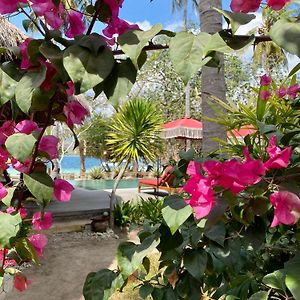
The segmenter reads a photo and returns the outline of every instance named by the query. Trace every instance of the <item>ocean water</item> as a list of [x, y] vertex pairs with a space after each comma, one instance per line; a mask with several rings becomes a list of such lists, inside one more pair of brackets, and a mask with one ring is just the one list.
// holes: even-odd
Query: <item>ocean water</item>
[[[80, 172], [80, 157], [77, 155], [67, 155], [69, 156], [64, 156], [61, 163], [61, 173], [70, 173], [79, 174]], [[86, 172], [89, 172], [92, 168], [101, 166], [101, 161], [102, 160], [91, 157], [86, 157], [85, 162], [86, 168]]]
[[[69, 173], [80, 174], [80, 157], [77, 155], [68, 155], [63, 157], [61, 164], [61, 173]], [[89, 172], [92, 168], [101, 166], [101, 161], [102, 160], [91, 157], [86, 157], [85, 161], [86, 167], [86, 172]], [[20, 173], [11, 167], [7, 171], [12, 175], [16, 175]], [[50, 163], [48, 167], [51, 167]]]

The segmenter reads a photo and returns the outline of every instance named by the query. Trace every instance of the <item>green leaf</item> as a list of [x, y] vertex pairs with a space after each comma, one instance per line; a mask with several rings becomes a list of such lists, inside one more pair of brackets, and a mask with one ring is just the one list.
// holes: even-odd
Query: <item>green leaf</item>
[[91, 50], [86, 47], [86, 43], [85, 46], [74, 45], [69, 47], [64, 53], [63, 64], [69, 75], [75, 85], [76, 93], [77, 94], [83, 93], [94, 87], [98, 84], [102, 82], [110, 73], [114, 65], [114, 60], [112, 52], [107, 47], [103, 46], [98, 49], [98, 54], [92, 53], [96, 50], [94, 49]]
[[51, 177], [48, 174], [44, 173], [33, 173], [28, 175], [24, 173], [24, 182], [28, 189], [32, 194], [39, 202], [45, 206], [46, 205], [51, 201], [54, 189], [53, 188], [53, 181]]
[[15, 243], [15, 248], [18, 255], [23, 261], [33, 261], [34, 263], [38, 263], [39, 260], [35, 250], [31, 243], [30, 242], [27, 238], [19, 238]]
[[29, 29], [29, 28], [32, 23], [32, 21], [28, 19], [22, 21], [23, 28], [24, 28], [27, 33]]
[[35, 70], [29, 71], [23, 75], [23, 76], [19, 82], [18, 82], [16, 87], [15, 94], [16, 101], [19, 107], [24, 113], [28, 114], [31, 107], [32, 97], [35, 90], [37, 88], [43, 83], [46, 77], [46, 68], [43, 66], [42, 68], [41, 66], [39, 71]]
[[258, 292], [252, 295], [249, 299], [250, 300], [268, 300], [268, 297], [269, 293], [265, 291], [261, 291], [259, 292]]
[[225, 19], [228, 25], [231, 25], [232, 32], [234, 35], [241, 25], [249, 24], [248, 23], [250, 22], [257, 17], [253, 14], [238, 13], [234, 13], [226, 10], [222, 10], [217, 8], [213, 8], [217, 11], [224, 16]]
[[63, 62], [63, 57], [64, 53], [63, 52], [59, 47], [48, 41], [44, 41], [39, 48], [39, 51], [52, 63], [55, 68], [60, 74], [60, 75], [64, 81], [68, 81], [68, 75], [64, 67]]
[[266, 285], [274, 289], [277, 289], [285, 292], [286, 291], [285, 280], [285, 274], [283, 270], [277, 270], [272, 273], [268, 274], [263, 278], [262, 282]]
[[279, 46], [288, 52], [295, 55], [300, 56], [300, 46], [299, 48], [300, 40], [300, 23], [296, 22], [292, 22], [286, 19], [281, 18], [283, 19], [278, 20], [271, 28], [270, 33], [269, 33], [272, 40], [274, 42]]
[[295, 257], [284, 264], [284, 271], [286, 274], [285, 283], [295, 299], [300, 299], [300, 284], [299, 286], [300, 278], [300, 256], [299, 254], [295, 256]]
[[291, 77], [297, 73], [300, 69], [300, 63], [298, 63], [290, 72], [288, 76], [289, 77]]
[[188, 249], [184, 252], [183, 259], [183, 263], [189, 273], [195, 278], [200, 281], [203, 276], [207, 263], [207, 254], [205, 250], [199, 249], [196, 250]]
[[8, 138], [5, 143], [5, 145], [9, 153], [15, 158], [20, 161], [24, 163], [31, 155], [35, 146], [36, 142], [36, 138], [31, 134], [27, 135], [22, 133], [17, 133], [8, 137]]
[[261, 122], [265, 114], [266, 107], [267, 101], [263, 100], [260, 96], [261, 92], [267, 89], [267, 87], [261, 86], [259, 90], [257, 101], [257, 106], [256, 111], [257, 119]]
[[202, 60], [203, 56], [203, 46], [204, 44], [203, 39], [208, 34], [195, 35], [191, 33], [187, 32], [181, 32], [171, 39], [170, 43], [170, 47], [169, 54], [175, 70], [179, 75], [182, 79], [185, 84], [189, 81], [192, 76], [204, 65]]
[[166, 198], [163, 205], [162, 214], [165, 221], [169, 227], [171, 231], [173, 235], [177, 230], [188, 218], [193, 212], [193, 210], [191, 206], [185, 203], [184, 199], [178, 196], [171, 196]]
[[162, 29], [162, 25], [160, 24], [156, 24], [150, 29], [146, 31], [136, 30], [132, 30], [128, 31], [124, 34], [118, 37], [118, 43], [120, 44], [121, 48], [125, 54], [129, 57], [136, 68], [137, 69], [139, 69], [138, 59], [141, 54], [144, 47], [148, 45], [149, 41], [153, 39]]
[[219, 35], [223, 41], [229, 48], [228, 48], [224, 45], [222, 46], [222, 41], [219, 40], [219, 44], [223, 47], [222, 52], [226, 53], [230, 53], [234, 50], [239, 50], [245, 47], [252, 45], [255, 40], [255, 36], [254, 35], [246, 36], [238, 36], [232, 35], [227, 31], [223, 30], [218, 33], [214, 34], [216, 40], [218, 41], [219, 37], [217, 36]]
[[141, 286], [139, 290], [139, 294], [142, 299], [146, 299], [153, 291], [154, 290], [153, 286], [147, 284], [142, 286]]
[[13, 197], [16, 187], [9, 187], [8, 189], [7, 187], [8, 194], [1, 200], [7, 207], [11, 206], [11, 201]]
[[21, 76], [19, 71], [17, 65], [11, 62], [7, 63], [5, 63], [1, 66], [0, 73], [0, 105], [2, 105], [13, 98], [15, 94], [15, 90], [17, 83]]
[[120, 100], [127, 96], [136, 80], [137, 71], [130, 59], [120, 62], [116, 62], [114, 67], [110, 75], [106, 78], [104, 82], [94, 88], [95, 94], [95, 98], [101, 93], [103, 89], [110, 103], [116, 108], [118, 107]]
[[209, 229], [205, 228], [204, 233], [204, 235], [210, 239], [210, 240], [214, 241], [220, 245], [223, 246], [226, 233], [226, 230], [223, 222], [220, 222], [210, 228]]
[[98, 272], [93, 272], [88, 275], [85, 281], [83, 289], [83, 293], [85, 300], [108, 300], [113, 293], [116, 289], [121, 287], [124, 281], [122, 279], [118, 274], [112, 271], [107, 269], [103, 269]]
[[130, 242], [126, 242], [119, 245], [117, 252], [117, 257], [118, 265], [121, 271], [122, 276], [127, 277], [134, 273], [140, 266], [141, 268], [144, 258], [150, 253], [157, 247], [160, 241], [157, 235], [151, 235], [143, 240], [142, 244], [137, 245]]
[[20, 225], [22, 221], [20, 214], [12, 215], [11, 215], [7, 213], [1, 213], [0, 216], [0, 229], [1, 227], [0, 234], [0, 244], [1, 248], [9, 248], [11, 247], [10, 240], [15, 237], [16, 237], [20, 229]]

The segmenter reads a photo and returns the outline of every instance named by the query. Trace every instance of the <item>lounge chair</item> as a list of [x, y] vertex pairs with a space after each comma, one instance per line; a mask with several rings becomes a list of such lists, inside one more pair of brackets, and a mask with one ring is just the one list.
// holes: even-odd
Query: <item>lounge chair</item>
[[156, 192], [160, 189], [161, 190], [165, 190], [169, 192], [171, 194], [177, 191], [181, 188], [177, 188], [173, 186], [173, 182], [175, 177], [172, 173], [169, 172], [174, 168], [172, 166], [168, 166], [165, 170], [162, 176], [162, 177], [154, 179], [139, 179], [138, 184], [138, 191], [140, 194], [142, 186], [143, 187], [149, 188], [153, 188], [155, 193]]

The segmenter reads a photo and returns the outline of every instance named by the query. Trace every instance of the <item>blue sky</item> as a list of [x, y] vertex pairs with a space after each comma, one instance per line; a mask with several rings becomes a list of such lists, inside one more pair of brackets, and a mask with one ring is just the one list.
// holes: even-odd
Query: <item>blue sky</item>
[[[137, 23], [143, 26], [147, 26], [153, 25], [157, 23], [161, 23], [164, 27], [168, 29], [178, 29], [182, 23], [183, 16], [183, 12], [177, 12], [172, 15], [172, 0], [153, 0], [151, 3], [150, 0], [125, 0], [123, 6], [121, 10], [120, 16], [126, 20], [130, 21], [132, 23]], [[194, 10], [190, 4], [189, 11], [189, 19], [193, 22], [198, 22], [198, 18]], [[18, 16], [10, 20], [20, 28], [22, 28], [22, 16]], [[229, 9], [230, 0], [224, 0], [223, 3], [224, 9]]]

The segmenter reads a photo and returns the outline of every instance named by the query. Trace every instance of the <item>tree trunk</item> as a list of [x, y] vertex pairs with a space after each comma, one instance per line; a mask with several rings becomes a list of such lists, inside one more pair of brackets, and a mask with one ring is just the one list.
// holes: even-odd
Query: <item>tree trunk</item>
[[184, 0], [184, 26], [186, 32], [188, 29], [188, 0]]
[[85, 160], [85, 145], [84, 141], [79, 141], [79, 147], [80, 163], [80, 178], [84, 178], [86, 173]]
[[[224, 101], [226, 100], [226, 90], [224, 74], [224, 59], [223, 55], [219, 53], [221, 69], [208, 67], [202, 67], [202, 76], [201, 80], [202, 84], [201, 90], [203, 123], [203, 141], [202, 150], [204, 154], [206, 154], [219, 149], [219, 143], [211, 139], [214, 138], [218, 138], [224, 140], [226, 139], [226, 135], [224, 127], [212, 122], [206, 121], [205, 117], [215, 119], [215, 114], [210, 105], [212, 95]], [[222, 30], [222, 18], [220, 14], [212, 8], [222, 8], [221, 0], [201, 0], [199, 5], [200, 25], [201, 32], [206, 32], [212, 34], [221, 30]]]
[[110, 197], [110, 216], [109, 225], [112, 230], [114, 227], [114, 221], [113, 212], [116, 201], [116, 191], [121, 180], [128, 166], [129, 162], [129, 160], [128, 160], [125, 165], [120, 171], [114, 182], [113, 188]]

